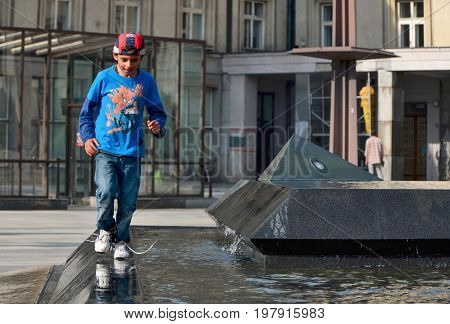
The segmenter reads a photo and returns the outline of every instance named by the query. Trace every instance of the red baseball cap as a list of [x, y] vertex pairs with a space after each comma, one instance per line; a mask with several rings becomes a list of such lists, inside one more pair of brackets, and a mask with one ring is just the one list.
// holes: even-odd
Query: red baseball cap
[[145, 50], [145, 43], [142, 37], [139, 33], [121, 33], [118, 37], [114, 45], [113, 53], [121, 55], [145, 55], [146, 51]]

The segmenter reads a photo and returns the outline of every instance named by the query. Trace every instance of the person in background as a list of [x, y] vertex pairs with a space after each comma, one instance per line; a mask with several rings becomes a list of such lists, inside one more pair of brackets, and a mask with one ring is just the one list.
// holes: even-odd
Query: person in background
[[365, 163], [368, 167], [368, 169], [371, 174], [376, 174], [381, 179], [383, 179], [382, 166], [384, 165], [383, 156], [383, 149], [381, 141], [377, 136], [376, 130], [372, 129], [370, 137], [366, 140], [365, 147]]

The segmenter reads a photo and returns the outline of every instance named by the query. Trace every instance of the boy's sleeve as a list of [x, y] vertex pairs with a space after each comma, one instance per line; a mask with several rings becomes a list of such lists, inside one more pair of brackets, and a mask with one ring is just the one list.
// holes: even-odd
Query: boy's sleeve
[[147, 111], [149, 115], [149, 120], [156, 120], [160, 127], [160, 133], [153, 135], [158, 138], [162, 138], [166, 132], [166, 127], [165, 129], [167, 115], [166, 114], [162, 103], [160, 97], [157, 85], [154, 79], [152, 77], [151, 81], [151, 85], [148, 94], [149, 94], [146, 98], [146, 105]]
[[83, 104], [79, 117], [79, 130], [81, 138], [84, 144], [89, 138], [95, 138], [95, 128], [94, 113], [96, 108], [100, 102], [101, 85], [101, 81], [99, 76], [97, 76], [93, 83]]

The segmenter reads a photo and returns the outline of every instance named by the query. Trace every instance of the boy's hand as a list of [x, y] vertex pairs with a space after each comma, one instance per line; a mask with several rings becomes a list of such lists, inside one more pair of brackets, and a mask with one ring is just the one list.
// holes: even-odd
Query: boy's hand
[[155, 135], [160, 133], [160, 127], [159, 123], [155, 120], [151, 120], [153, 121], [147, 121], [147, 125], [149, 130]]
[[85, 142], [84, 147], [86, 152], [89, 156], [93, 156], [98, 153], [98, 148], [99, 144], [96, 138], [90, 138]]

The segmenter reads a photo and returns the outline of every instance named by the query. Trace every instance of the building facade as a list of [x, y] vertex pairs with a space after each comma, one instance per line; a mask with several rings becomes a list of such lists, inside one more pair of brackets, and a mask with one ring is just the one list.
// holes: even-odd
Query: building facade
[[[195, 39], [205, 41], [207, 52], [206, 71], [205, 113], [204, 117], [207, 166], [216, 180], [233, 182], [242, 178], [254, 178], [258, 176], [292, 135], [298, 134], [325, 148], [329, 146], [331, 61], [290, 55], [288, 51], [295, 47], [324, 47], [332, 45], [333, 22], [333, 1], [329, 0], [124, 0], [100, 0], [96, 1], [76, 0], [4, 0], [1, 5], [1, 26], [52, 28], [76, 31], [114, 33], [125, 31], [138, 31], [145, 35], [181, 39]], [[395, 53], [398, 58], [357, 62], [358, 91], [369, 79], [375, 90], [375, 126], [384, 145], [385, 162], [384, 173], [386, 180], [429, 180], [448, 179], [450, 104], [450, 35], [446, 32], [450, 26], [450, 4], [445, 0], [355, 0], [357, 47], [379, 48]], [[358, 104], [359, 165], [363, 166], [363, 148], [368, 135], [365, 130], [361, 109]], [[191, 151], [200, 149], [194, 142]]]

